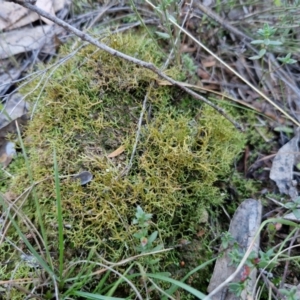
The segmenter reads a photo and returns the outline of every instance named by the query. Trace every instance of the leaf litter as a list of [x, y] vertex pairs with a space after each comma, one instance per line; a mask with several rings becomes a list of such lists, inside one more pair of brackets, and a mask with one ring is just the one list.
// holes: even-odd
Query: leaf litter
[[18, 135], [18, 127], [21, 129], [25, 126], [29, 118], [28, 113], [29, 109], [29, 105], [24, 99], [22, 95], [15, 93], [10, 96], [2, 107], [0, 115], [0, 162], [4, 168], [8, 166], [16, 154], [15, 145], [14, 141], [7, 140], [8, 133]]

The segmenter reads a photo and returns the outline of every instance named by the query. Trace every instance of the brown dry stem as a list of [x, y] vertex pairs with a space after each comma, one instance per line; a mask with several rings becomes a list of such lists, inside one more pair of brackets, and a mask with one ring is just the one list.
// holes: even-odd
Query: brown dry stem
[[190, 95], [196, 99], [202, 101], [216, 110], [223, 116], [233, 124], [237, 129], [242, 130], [242, 126], [237, 122], [227, 115], [225, 111], [221, 108], [210, 101], [204, 97], [187, 88], [179, 82], [173, 79], [166, 75], [157, 68], [154, 64], [143, 61], [127, 55], [112, 48], [100, 42], [93, 38], [89, 34], [82, 32], [84, 31], [79, 30], [60, 19], [48, 13], [34, 5], [25, 2], [20, 3], [16, 1], [13, 1], [29, 9], [50, 20], [56, 24], [73, 33], [81, 39], [90, 43], [114, 56], [124, 59], [142, 67], [148, 69], [152, 71], [164, 79], [183, 90]]

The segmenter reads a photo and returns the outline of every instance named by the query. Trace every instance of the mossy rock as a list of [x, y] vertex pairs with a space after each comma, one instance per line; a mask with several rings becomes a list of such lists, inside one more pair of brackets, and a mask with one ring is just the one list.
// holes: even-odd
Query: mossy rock
[[[94, 247], [107, 259], [113, 261], [136, 254], [137, 243], [131, 235], [138, 230], [132, 224], [137, 204], [153, 216], [153, 230], [159, 230], [160, 241], [166, 246], [176, 244], [180, 237], [194, 239], [204, 212], [222, 203], [224, 195], [214, 183], [230, 175], [233, 161], [240, 153], [244, 144], [244, 137], [225, 119], [213, 109], [184, 95], [184, 106], [174, 100], [178, 94], [178, 88], [160, 85], [159, 77], [150, 71], [116, 57], [89, 45], [82, 48], [70, 59], [55, 69], [47, 72], [43, 81], [35, 80], [20, 90], [24, 94], [29, 93], [34, 115], [25, 132], [25, 143], [30, 169], [35, 186], [35, 194], [39, 202], [48, 239], [50, 251], [56, 251], [58, 246], [56, 196], [53, 171], [53, 153], [55, 148], [59, 173], [62, 177], [60, 183], [64, 225], [69, 225], [64, 233], [66, 250], [73, 252]], [[161, 66], [164, 56], [146, 36], [130, 34], [108, 36], [104, 42], [127, 54]], [[18, 171], [9, 188], [19, 195], [32, 184], [25, 164]], [[142, 105], [146, 95], [148, 95], [147, 106], [132, 167], [126, 176], [121, 176], [122, 171], [128, 166], [136, 136]], [[33, 197], [31, 193], [21, 209], [37, 226], [37, 215]], [[84, 170], [90, 171], [94, 177], [88, 185], [82, 186], [68, 176]], [[183, 77], [180, 71], [174, 67], [165, 72], [177, 80]], [[107, 154], [124, 145], [125, 152], [114, 158], [108, 158]], [[60, 53], [66, 56], [71, 50], [66, 46]], [[19, 225], [26, 230], [20, 219]]]

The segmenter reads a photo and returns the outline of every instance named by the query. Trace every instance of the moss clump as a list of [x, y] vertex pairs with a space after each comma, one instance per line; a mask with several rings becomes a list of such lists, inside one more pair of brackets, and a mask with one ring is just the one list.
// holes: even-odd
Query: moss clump
[[[23, 93], [31, 92], [31, 101], [36, 104], [34, 116], [26, 131], [26, 144], [31, 172], [36, 185], [36, 192], [41, 208], [51, 250], [57, 250], [57, 226], [56, 197], [53, 179], [53, 149], [56, 149], [60, 175], [71, 175], [87, 169], [95, 176], [87, 186], [81, 186], [67, 177], [61, 180], [61, 192], [64, 223], [70, 226], [65, 231], [65, 243], [67, 250], [85, 249], [94, 246], [109, 260], [116, 261], [123, 257], [135, 254], [136, 245], [131, 235], [137, 229], [130, 224], [135, 214], [136, 205], [140, 205], [144, 210], [154, 215], [153, 220], [163, 242], [167, 245], [174, 245], [179, 237], [194, 238], [204, 211], [213, 205], [219, 205], [224, 197], [214, 184], [218, 180], [226, 177], [230, 171], [233, 159], [237, 157], [244, 144], [244, 138], [229, 122], [208, 106], [201, 107], [190, 99], [191, 107], [183, 108], [173, 103], [173, 97], [177, 92], [175, 88], [155, 85], [158, 78], [154, 73], [112, 56], [91, 46], [83, 48], [71, 59], [55, 70], [45, 85], [42, 93], [37, 81], [28, 85], [23, 89]], [[145, 36], [126, 34], [108, 37], [105, 42], [113, 47], [130, 55], [160, 65], [163, 61], [163, 56]], [[143, 100], [147, 93], [151, 113], [145, 114], [139, 142], [132, 168], [127, 176], [121, 178], [120, 173], [128, 163], [133, 147]], [[31, 184], [25, 166], [19, 170], [11, 187], [16, 193], [20, 193]], [[22, 209], [30, 219], [37, 223], [34, 202], [29, 198]], [[112, 159], [107, 158], [107, 154], [122, 145], [127, 149], [123, 154]], [[182, 75], [174, 67], [166, 72], [175, 79]], [[63, 55], [70, 51], [67, 47], [62, 50]]]

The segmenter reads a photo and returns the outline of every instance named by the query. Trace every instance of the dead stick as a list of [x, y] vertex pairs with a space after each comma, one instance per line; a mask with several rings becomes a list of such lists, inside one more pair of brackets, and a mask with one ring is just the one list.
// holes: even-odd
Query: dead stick
[[135, 155], [137, 148], [137, 147], [139, 140], [142, 127], [142, 123], [144, 114], [146, 110], [146, 106], [149, 94], [153, 85], [153, 83], [150, 84], [149, 90], [145, 96], [144, 99], [143, 104], [138, 123], [138, 127], [136, 135], [136, 137], [132, 152], [129, 163], [128, 164], [123, 171], [122, 171], [120, 176], [124, 176], [128, 174], [133, 164], [134, 155]]
[[162, 78], [173, 84], [177, 86], [196, 99], [200, 100], [212, 107], [233, 124], [236, 128], [241, 130], [242, 126], [226, 114], [224, 110], [211, 102], [207, 99], [182, 85], [181, 83], [169, 77], [159, 70], [154, 64], [140, 60], [125, 54], [114, 49], [104, 44], [93, 38], [89, 35], [79, 30], [60, 19], [48, 13], [34, 5], [27, 2], [14, 0], [14, 2], [48, 19], [67, 30], [73, 33], [81, 39], [90, 43], [114, 56], [124, 59], [152, 71]]

